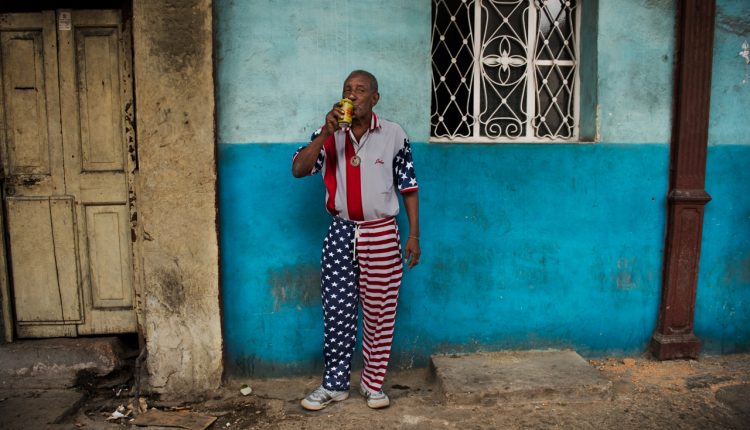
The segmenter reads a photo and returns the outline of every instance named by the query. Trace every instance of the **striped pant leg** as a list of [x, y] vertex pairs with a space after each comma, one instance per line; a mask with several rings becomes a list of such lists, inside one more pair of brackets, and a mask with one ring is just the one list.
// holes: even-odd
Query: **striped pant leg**
[[360, 236], [357, 243], [358, 260], [360, 271], [359, 291], [360, 301], [363, 311], [363, 348], [364, 368], [361, 375], [361, 383], [370, 390], [379, 391], [383, 383], [389, 361], [395, 321], [398, 296], [402, 275], [403, 265], [401, 257], [401, 249], [397, 224], [393, 218], [383, 223], [360, 227]]
[[325, 368], [323, 378], [323, 386], [329, 390], [342, 391], [350, 390], [351, 362], [356, 343], [358, 308], [358, 295], [357, 280], [359, 272], [352, 255], [352, 243], [354, 235], [355, 225], [344, 221], [338, 218], [334, 218], [324, 242], [321, 260], [321, 287], [324, 318], [324, 356]]

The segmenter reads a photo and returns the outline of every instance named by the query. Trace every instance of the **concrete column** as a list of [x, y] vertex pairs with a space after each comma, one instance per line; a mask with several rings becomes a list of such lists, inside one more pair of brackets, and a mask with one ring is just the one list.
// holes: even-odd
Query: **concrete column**
[[178, 397], [220, 386], [222, 372], [222, 342], [219, 297], [213, 66], [212, 61], [212, 5], [210, 0], [133, 0], [134, 63], [138, 157], [137, 206], [141, 229], [139, 241], [143, 264], [143, 290], [140, 302], [143, 328], [148, 354], [149, 385], [154, 391]]

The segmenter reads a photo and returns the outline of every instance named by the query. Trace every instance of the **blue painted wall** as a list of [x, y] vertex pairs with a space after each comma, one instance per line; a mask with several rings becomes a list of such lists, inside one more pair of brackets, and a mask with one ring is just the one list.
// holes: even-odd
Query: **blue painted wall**
[[695, 332], [704, 343], [704, 351], [720, 353], [750, 350], [750, 194], [750, 122], [747, 117], [750, 110], [750, 65], [739, 54], [743, 49], [743, 43], [750, 43], [750, 2], [742, 0], [721, 1], [717, 1], [717, 12], [712, 79], [712, 92], [708, 155], [706, 177], [706, 190], [712, 197], [705, 210], [701, 262], [697, 295]]
[[[292, 153], [306, 140], [339, 95], [342, 81], [351, 69], [366, 68], [379, 76], [382, 100], [375, 111], [402, 124], [412, 139], [420, 184], [423, 263], [406, 274], [400, 299], [392, 365], [404, 367], [425, 365], [430, 354], [440, 352], [557, 347], [572, 347], [587, 356], [643, 352], [654, 328], [659, 305], [668, 168], [674, 27], [673, 1], [598, 1], [598, 43], [598, 79], [583, 84], [598, 86], [598, 142], [594, 144], [524, 144], [468, 145], [428, 143], [430, 94], [430, 0], [352, 0], [289, 2], [258, 0], [238, 2], [218, 0], [216, 4], [222, 295], [227, 368], [231, 374], [260, 376], [318, 371], [321, 367], [322, 319], [320, 308], [318, 266], [320, 247], [329, 219], [323, 207], [324, 194], [321, 177], [294, 179], [289, 171]], [[747, 185], [748, 127], [742, 113], [732, 116], [730, 133], [723, 118], [713, 118], [707, 188], [714, 198], [708, 207], [695, 328], [710, 353], [749, 349], [750, 332], [748, 319], [750, 198], [739, 191]], [[715, 66], [733, 74], [741, 67], [736, 34], [726, 31], [728, 41], [717, 37], [716, 62], [726, 49], [726, 64]], [[737, 83], [715, 79], [713, 103], [734, 106], [738, 97], [748, 102], [747, 89], [727, 90]], [[745, 17], [742, 1], [718, 1], [727, 17]]]

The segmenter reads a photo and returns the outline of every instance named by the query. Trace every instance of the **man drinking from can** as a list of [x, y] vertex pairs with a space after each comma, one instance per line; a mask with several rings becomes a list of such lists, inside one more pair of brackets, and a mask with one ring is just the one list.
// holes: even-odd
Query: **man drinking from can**
[[[292, 171], [295, 178], [321, 173], [326, 191], [326, 208], [333, 218], [323, 245], [321, 264], [321, 282], [324, 322], [324, 371], [321, 386], [300, 402], [307, 410], [320, 410], [332, 402], [345, 400], [349, 397], [351, 362], [356, 342], [358, 306], [363, 306], [363, 368], [360, 380], [360, 392], [372, 409], [387, 407], [391, 403], [382, 388], [391, 351], [398, 295], [404, 262], [411, 270], [420, 260], [418, 188], [409, 140], [400, 125], [377, 116], [372, 109], [380, 99], [376, 77], [363, 70], [355, 70], [345, 79], [342, 96], [353, 104], [351, 126], [339, 125], [345, 114], [340, 101], [325, 115], [325, 124], [313, 134], [309, 144], [297, 150], [293, 158]], [[400, 208], [398, 193], [402, 196], [409, 223], [407, 239], [402, 251], [399, 230], [395, 218]]]

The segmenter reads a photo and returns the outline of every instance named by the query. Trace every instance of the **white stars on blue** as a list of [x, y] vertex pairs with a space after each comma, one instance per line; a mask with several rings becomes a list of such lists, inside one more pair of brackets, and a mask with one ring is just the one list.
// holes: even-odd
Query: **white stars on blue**
[[412, 153], [409, 141], [405, 138], [404, 142], [404, 146], [397, 154], [394, 159], [393, 167], [394, 171], [394, 183], [398, 186], [399, 192], [405, 189], [417, 187], [417, 181], [412, 158]]
[[359, 269], [349, 257], [352, 253], [354, 225], [335, 217], [324, 242], [321, 262], [322, 272], [322, 293], [325, 329], [324, 344], [325, 367], [323, 385], [330, 390], [340, 391], [349, 389], [351, 369], [351, 359], [355, 347], [357, 326], [358, 279]]

